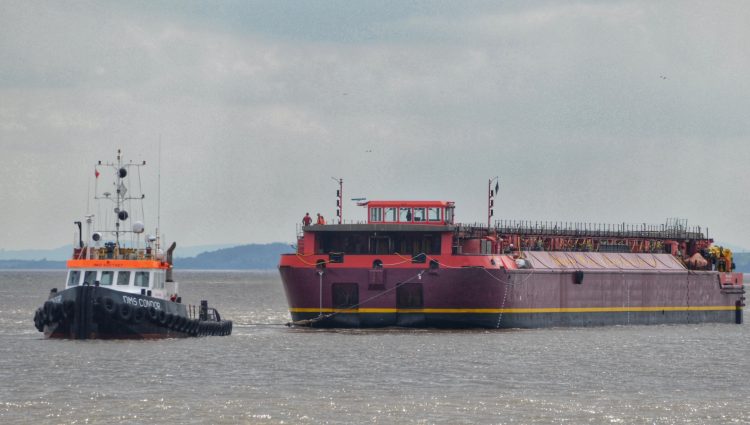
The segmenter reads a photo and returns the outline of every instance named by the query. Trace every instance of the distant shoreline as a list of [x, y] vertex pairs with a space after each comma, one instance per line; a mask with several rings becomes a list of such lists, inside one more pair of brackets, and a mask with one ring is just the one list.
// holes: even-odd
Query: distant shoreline
[[[201, 253], [194, 257], [178, 257], [174, 259], [174, 267], [176, 271], [185, 270], [235, 270], [239, 271], [250, 270], [275, 270], [278, 264], [280, 255], [292, 252], [290, 245], [286, 243], [271, 243], [269, 244], [251, 244], [219, 249]], [[40, 259], [40, 260], [11, 259], [7, 260], [0, 260], [0, 270], [66, 270], [66, 261]]]

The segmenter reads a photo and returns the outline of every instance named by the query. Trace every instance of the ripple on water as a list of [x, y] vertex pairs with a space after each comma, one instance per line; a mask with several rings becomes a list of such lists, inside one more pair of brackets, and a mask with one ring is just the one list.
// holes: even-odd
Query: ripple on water
[[694, 325], [493, 331], [482, 330], [456, 331], [392, 329], [372, 330], [335, 330], [291, 329], [281, 325], [290, 321], [282, 289], [276, 272], [178, 272], [184, 301], [195, 303], [205, 298], [227, 318], [236, 321], [232, 337], [180, 339], [153, 341], [45, 341], [32, 325], [33, 314], [51, 287], [58, 286], [63, 272], [0, 272], [0, 422], [4, 424], [51, 423], [242, 423], [265, 424], [371, 423], [458, 424], [491, 423], [655, 423], [660, 424], [750, 422], [747, 409], [750, 377], [746, 363], [750, 355], [747, 325]]

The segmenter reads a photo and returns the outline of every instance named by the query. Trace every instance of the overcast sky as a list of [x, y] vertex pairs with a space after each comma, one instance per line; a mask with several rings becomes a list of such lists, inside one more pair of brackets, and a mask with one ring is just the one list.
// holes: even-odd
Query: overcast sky
[[348, 198], [455, 200], [458, 221], [485, 222], [487, 179], [499, 175], [501, 188], [495, 218], [659, 224], [672, 216], [709, 228], [710, 236], [724, 243], [750, 247], [750, 24], [750, 2], [490, 2], [350, 1], [290, 2], [0, 1], [0, 208], [2, 249], [52, 248], [73, 242], [73, 223], [85, 214], [96, 160], [112, 160], [118, 147], [131, 159], [150, 163], [143, 171], [148, 229], [155, 225], [158, 143], [161, 138], [161, 229], [180, 244], [293, 242], [296, 224], [307, 211], [334, 218], [336, 184], [331, 177], [344, 178], [346, 220], [364, 219], [364, 212]]

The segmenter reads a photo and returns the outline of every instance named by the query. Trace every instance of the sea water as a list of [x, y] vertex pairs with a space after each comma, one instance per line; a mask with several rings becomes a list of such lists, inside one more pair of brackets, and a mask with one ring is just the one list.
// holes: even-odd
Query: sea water
[[290, 320], [281, 283], [277, 272], [176, 272], [184, 303], [197, 303], [204, 298], [235, 324], [232, 336], [148, 341], [77, 341], [47, 340], [33, 327], [33, 314], [53, 287], [62, 288], [64, 271], [0, 271], [0, 424], [188, 424], [192, 423], [305, 424], [396, 423], [400, 424], [659, 423], [750, 423], [750, 325], [718, 324], [524, 330], [321, 330], [289, 328], [283, 325]]

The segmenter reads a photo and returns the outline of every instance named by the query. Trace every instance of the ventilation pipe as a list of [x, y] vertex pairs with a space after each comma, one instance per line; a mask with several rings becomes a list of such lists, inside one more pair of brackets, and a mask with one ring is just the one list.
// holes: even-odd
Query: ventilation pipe
[[166, 281], [169, 282], [174, 282], [172, 276], [173, 253], [173, 252], [176, 247], [176, 241], [175, 243], [174, 241], [168, 249], [166, 255], [166, 262], [171, 266], [167, 269], [166, 274]]

